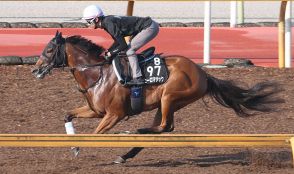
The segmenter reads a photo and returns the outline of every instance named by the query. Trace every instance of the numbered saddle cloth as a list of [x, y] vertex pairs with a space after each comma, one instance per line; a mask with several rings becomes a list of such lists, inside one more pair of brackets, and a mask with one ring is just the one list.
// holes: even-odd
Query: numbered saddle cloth
[[143, 59], [141, 58], [139, 58], [139, 64], [141, 68], [141, 70], [145, 79], [145, 83], [148, 84], [161, 84], [166, 82], [169, 76], [168, 70], [166, 66], [165, 60], [158, 54], [153, 54]]
[[[145, 84], [161, 84], [167, 81], [169, 75], [168, 70], [166, 66], [165, 60], [158, 54], [154, 54], [155, 49], [154, 47], [150, 47], [139, 54], [137, 55], [140, 67], [143, 75], [145, 79]], [[112, 64], [114, 68], [114, 71], [118, 79], [121, 84], [126, 85], [126, 83], [132, 79], [131, 77], [132, 77], [130, 68], [126, 55], [122, 55], [122, 56], [118, 55], [113, 59]]]

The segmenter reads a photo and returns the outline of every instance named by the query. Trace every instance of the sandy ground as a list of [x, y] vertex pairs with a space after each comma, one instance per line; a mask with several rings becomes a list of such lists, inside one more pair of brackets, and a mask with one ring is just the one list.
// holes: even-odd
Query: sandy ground
[[[1, 148], [0, 150], [0, 174], [25, 174], [44, 173], [48, 174], [103, 173], [124, 173], [128, 174], [165, 173], [185, 174], [196, 173], [206, 174], [211, 173], [223, 173], [227, 174], [234, 173], [242, 174], [254, 173], [281, 174], [293, 173], [291, 149], [235, 148], [147, 148], [136, 157], [121, 165], [111, 164], [117, 155], [121, 155], [127, 152], [128, 148], [82, 148], [79, 157], [75, 158], [69, 148]], [[67, 110], [84, 105], [85, 101], [82, 96], [75, 88], [76, 84], [71, 74], [67, 71], [55, 70], [52, 75], [42, 80], [35, 79], [31, 74], [31, 66], [0, 66], [0, 114], [1, 118], [0, 125], [0, 133], [32, 133], [36, 134], [43, 133], [49, 134], [54, 133], [65, 133], [63, 119]], [[263, 68], [258, 67], [254, 68], [206, 69], [207, 72], [221, 79], [230, 79], [245, 82], [251, 85], [259, 81], [272, 80], [279, 82], [286, 90], [278, 95], [285, 99], [287, 103], [279, 105], [279, 112], [261, 114], [247, 118], [241, 118], [235, 115], [233, 111], [213, 103], [209, 98], [204, 98], [208, 103], [208, 107], [200, 100], [175, 113], [175, 133], [212, 133], [216, 134], [243, 133], [293, 133], [294, 117], [293, 113], [294, 109], [294, 81], [294, 69]], [[132, 131], [149, 125], [152, 121], [155, 111], [143, 113], [126, 121], [119, 123], [110, 133], [127, 130]], [[76, 119], [74, 122], [77, 133], [91, 133], [99, 123], [99, 119]]]

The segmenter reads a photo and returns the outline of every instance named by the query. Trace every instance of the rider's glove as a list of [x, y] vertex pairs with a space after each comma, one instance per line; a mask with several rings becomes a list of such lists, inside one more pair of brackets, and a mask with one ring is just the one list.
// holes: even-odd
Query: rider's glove
[[111, 58], [112, 56], [110, 52], [106, 51], [105, 54], [105, 56], [104, 56], [107, 61], [111, 61]]

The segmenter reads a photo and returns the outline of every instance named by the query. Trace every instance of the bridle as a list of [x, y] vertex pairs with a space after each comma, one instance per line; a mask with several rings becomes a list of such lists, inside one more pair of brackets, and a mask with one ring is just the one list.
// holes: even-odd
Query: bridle
[[46, 60], [53, 60], [45, 67], [50, 71], [54, 68], [58, 68], [62, 67], [63, 68], [68, 65], [67, 59], [65, 53], [65, 40], [63, 37], [60, 42], [54, 42], [52, 39], [49, 44], [50, 46], [50, 44], [54, 46], [53, 52], [49, 58], [45, 53], [46, 49], [42, 52], [42, 58], [44, 58]]
[[[43, 78], [46, 74], [50, 73], [53, 68], [58, 68], [67, 66], [67, 60], [65, 54], [65, 40], [63, 37], [61, 40], [60, 38], [59, 44], [56, 39], [55, 41], [51, 40], [48, 45], [44, 50], [41, 55], [40, 59], [42, 59], [46, 61], [44, 62], [49, 62], [50, 60], [50, 63], [46, 65], [33, 70], [33, 74], [34, 74], [39, 78]], [[50, 45], [51, 46], [53, 50], [52, 55], [51, 53], [49, 57], [46, 53], [47, 49]]]
[[[68, 66], [68, 62], [65, 49], [65, 40], [63, 37], [59, 42], [59, 40], [55, 42], [51, 40], [48, 45], [53, 45], [53, 53], [49, 56], [47, 56], [46, 51], [47, 49], [44, 50], [41, 57], [46, 60], [51, 60], [51, 62], [47, 65], [40, 68], [36, 70], [38, 74], [41, 70], [41, 75], [44, 75], [50, 73], [53, 68], [63, 68], [64, 70], [64, 67]], [[77, 84], [78, 91], [84, 94], [88, 92], [89, 89], [97, 85], [100, 81], [101, 79], [103, 82], [103, 66], [110, 63], [109, 61], [105, 60], [105, 61], [97, 63], [98, 64], [84, 65], [78, 65], [74, 67], [70, 67], [70, 70], [73, 75], [75, 71], [84, 71], [87, 69], [91, 68], [100, 67], [100, 75], [98, 79], [93, 83], [84, 89], [80, 88]], [[82, 51], [82, 52], [87, 53], [85, 50], [81, 50], [81, 48], [78, 49]], [[98, 58], [104, 58], [103, 56], [99, 56]]]

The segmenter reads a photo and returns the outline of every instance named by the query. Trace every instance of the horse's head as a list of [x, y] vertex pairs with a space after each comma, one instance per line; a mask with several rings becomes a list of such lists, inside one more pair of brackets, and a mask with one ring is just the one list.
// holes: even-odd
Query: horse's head
[[67, 60], [65, 54], [65, 38], [62, 37], [62, 33], [57, 31], [55, 37], [47, 44], [35, 66], [35, 68], [32, 72], [35, 77], [39, 79], [43, 79], [47, 73], [48, 74], [54, 68], [62, 67], [67, 66]]

